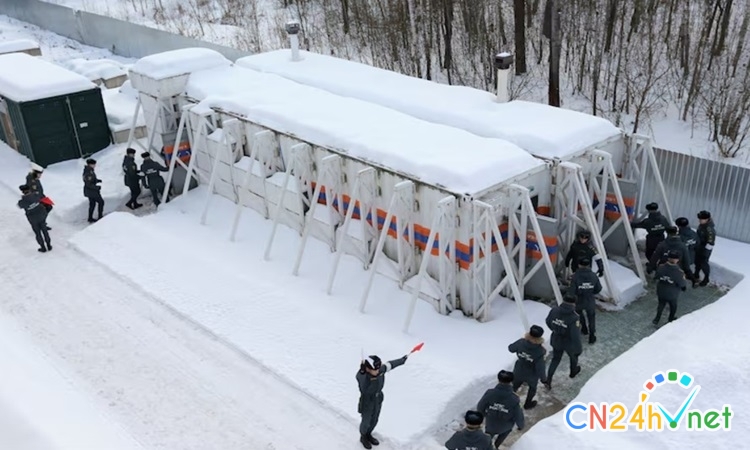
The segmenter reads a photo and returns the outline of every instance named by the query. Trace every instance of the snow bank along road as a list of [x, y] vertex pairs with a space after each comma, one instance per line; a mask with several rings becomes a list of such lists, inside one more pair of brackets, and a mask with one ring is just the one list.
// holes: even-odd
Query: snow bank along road
[[[39, 255], [29, 226], [21, 211], [15, 208], [16, 197], [0, 186], [0, 284], [4, 292], [0, 297], [0, 309], [17, 320], [37, 345], [82, 387], [96, 396], [105, 412], [146, 448], [161, 449], [248, 449], [257, 450], [290, 449], [323, 450], [350, 449], [357, 444], [358, 433], [356, 427], [292, 388], [154, 301], [138, 290], [66, 246], [64, 242], [76, 229], [52, 220], [53, 252]], [[159, 248], [152, 253], [143, 258], [159, 258]]]

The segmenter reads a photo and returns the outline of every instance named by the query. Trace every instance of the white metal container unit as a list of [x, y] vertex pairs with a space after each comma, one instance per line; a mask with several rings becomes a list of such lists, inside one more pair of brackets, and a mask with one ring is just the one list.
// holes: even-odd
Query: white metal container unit
[[[469, 314], [486, 318], [485, 304], [501, 289], [509, 287], [521, 308], [518, 276], [525, 277], [527, 246], [545, 240], [537, 225], [530, 235], [520, 230], [537, 223], [530, 197], [549, 189], [548, 165], [504, 141], [480, 138], [464, 131], [428, 123], [373, 104], [340, 97], [277, 77], [239, 68], [219, 68], [195, 72], [188, 79], [185, 96], [203, 103], [186, 109], [181, 126], [188, 126], [194, 156], [189, 162], [211, 189], [238, 203], [256, 208], [277, 222], [285, 222], [303, 234], [303, 242], [311, 234], [323, 239], [339, 252], [354, 252], [367, 264], [375, 246], [375, 264], [385, 261], [378, 256], [383, 247], [394, 261], [392, 275], [404, 286], [431, 299], [443, 313], [456, 307], [456, 291], [461, 299], [461, 308]], [[513, 258], [508, 258], [504, 244], [491, 258], [473, 258], [484, 246], [503, 238], [499, 222], [511, 209], [525, 214], [510, 214], [515, 218], [507, 226]], [[549, 253], [555, 251], [554, 242], [531, 253], [541, 261], [532, 270], [546, 270], [554, 277]], [[432, 256], [422, 265], [419, 250], [427, 248], [432, 235]], [[499, 287], [503, 258], [514, 267]], [[391, 230], [384, 235], [378, 228]], [[453, 234], [455, 239], [440, 239]], [[557, 284], [552, 283], [559, 299]], [[355, 198], [355, 208], [348, 207]], [[490, 204], [474, 201], [486, 199]]]
[[[540, 202], [539, 213], [552, 214], [560, 220], [562, 238], [566, 246], [572, 241], [577, 224], [600, 231], [594, 239], [604, 244], [604, 240], [613, 236], [626, 240], [641, 279], [645, 280], [633, 238], [626, 221], [634, 217], [638, 204], [642, 202], [644, 179], [650, 166], [661, 190], [661, 202], [671, 216], [657, 166], [647, 136], [634, 136], [628, 141], [622, 131], [604, 119], [573, 111], [523, 101], [501, 102], [490, 93], [468, 87], [444, 85], [355, 62], [302, 51], [297, 59], [292, 60], [289, 52], [283, 50], [244, 57], [238, 60], [238, 65], [273, 74], [338, 94], [360, 99], [391, 108], [425, 120], [464, 129], [480, 136], [499, 138], [512, 142], [535, 156], [555, 162], [555, 185], [572, 187], [581, 179], [589, 200], [577, 199], [573, 201], [556, 191], [554, 201]], [[565, 212], [576, 202], [592, 213], [582, 215], [585, 223], [579, 223]], [[620, 188], [623, 179], [627, 181], [625, 195]], [[561, 165], [564, 160], [579, 166]], [[592, 200], [594, 204], [590, 209], [584, 206]], [[628, 211], [625, 218], [619, 211]]]

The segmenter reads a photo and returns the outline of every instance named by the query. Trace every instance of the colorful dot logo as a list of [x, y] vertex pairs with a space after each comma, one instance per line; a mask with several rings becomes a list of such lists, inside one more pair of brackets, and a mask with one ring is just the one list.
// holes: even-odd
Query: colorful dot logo
[[[681, 373], [675, 370], [671, 370], [666, 373], [660, 372], [654, 374], [653, 378], [646, 381], [644, 385], [645, 392], [641, 394], [642, 403], [648, 398], [648, 394], [652, 392], [659, 386], [666, 384], [679, 384], [682, 388], [687, 389], [691, 386], [694, 380], [690, 374], [686, 373]], [[675, 422], [670, 422], [670, 427], [675, 428], [679, 425]]]

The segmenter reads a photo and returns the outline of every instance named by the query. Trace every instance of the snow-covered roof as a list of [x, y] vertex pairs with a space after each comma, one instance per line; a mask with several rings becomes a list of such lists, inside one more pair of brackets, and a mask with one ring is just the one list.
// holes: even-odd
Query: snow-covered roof
[[81, 58], [77, 58], [66, 61], [63, 65], [71, 71], [81, 74], [91, 80], [98, 80], [100, 79], [107, 80], [128, 74], [123, 66], [115, 61], [107, 59], [93, 60], [89, 60]]
[[47, 98], [84, 91], [96, 88], [96, 85], [86, 78], [57, 65], [23, 53], [11, 53], [0, 56], [0, 95], [17, 102], [25, 102]]
[[228, 66], [232, 63], [222, 55], [216, 51], [204, 48], [187, 48], [178, 50], [164, 52], [152, 55], [142, 58], [135, 63], [130, 70], [134, 72], [156, 80], [160, 80], [216, 67]]
[[491, 93], [467, 87], [445, 85], [342, 59], [301, 51], [302, 61], [292, 62], [288, 49], [242, 57], [237, 60], [237, 65], [264, 72], [274, 73], [297, 82], [323, 89], [336, 94], [356, 98], [385, 106], [428, 121], [460, 128], [481, 136], [509, 140], [537, 157], [562, 158], [622, 134], [621, 130], [605, 119], [582, 113], [541, 104], [518, 101], [499, 104]]
[[27, 39], [19, 39], [8, 41], [0, 42], [0, 54], [8, 53], [13, 52], [19, 52], [27, 50], [37, 49], [41, 48], [37, 42]]
[[236, 66], [196, 72], [191, 75], [186, 88], [187, 95], [198, 100], [204, 100], [200, 106], [216, 107], [237, 114], [263, 126], [295, 136], [305, 141], [342, 152], [401, 172], [429, 184], [438, 185], [458, 194], [474, 194], [541, 166], [542, 162], [515, 145], [503, 140], [479, 137], [463, 130], [427, 122], [381, 106], [355, 99], [338, 96], [319, 89], [299, 84], [278, 76], [265, 74]]

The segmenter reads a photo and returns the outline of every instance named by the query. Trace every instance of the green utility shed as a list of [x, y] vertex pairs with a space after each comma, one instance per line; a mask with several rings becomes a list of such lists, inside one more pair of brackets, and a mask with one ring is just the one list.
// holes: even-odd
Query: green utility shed
[[32, 161], [44, 167], [57, 162], [85, 157], [106, 148], [112, 141], [100, 89], [87, 78], [44, 60], [22, 53], [0, 54], [0, 138], [11, 147], [28, 157]]

